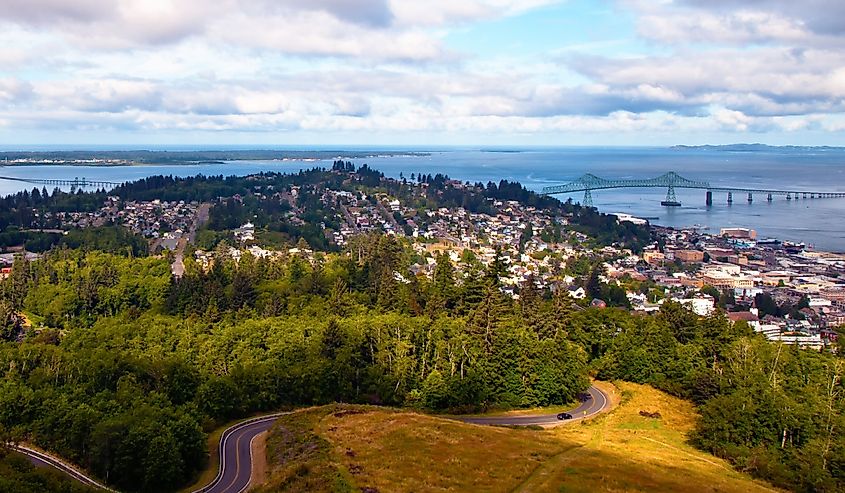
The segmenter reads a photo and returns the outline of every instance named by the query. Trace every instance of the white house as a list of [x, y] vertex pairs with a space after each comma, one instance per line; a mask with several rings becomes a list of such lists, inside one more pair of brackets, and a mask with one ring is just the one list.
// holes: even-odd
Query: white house
[[685, 306], [699, 316], [709, 316], [715, 311], [715, 300], [712, 296], [699, 294], [693, 298], [681, 299], [674, 298], [673, 300]]
[[240, 241], [250, 241], [255, 239], [255, 226], [251, 222], [247, 222], [239, 228], [233, 231], [235, 238]]
[[568, 292], [569, 296], [573, 298], [574, 299], [582, 299], [586, 298], [586, 292], [583, 287], [579, 287], [576, 289], [569, 289]]

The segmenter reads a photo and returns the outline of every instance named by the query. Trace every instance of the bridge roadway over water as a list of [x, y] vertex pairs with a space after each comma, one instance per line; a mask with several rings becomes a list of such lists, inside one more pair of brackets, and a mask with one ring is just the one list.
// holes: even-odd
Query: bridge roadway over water
[[71, 186], [76, 188], [91, 187], [113, 187], [121, 184], [122, 183], [99, 180], [89, 180], [85, 178], [63, 179], [35, 179], [15, 177], [0, 176], [0, 180], [5, 180], [29, 183], [39, 185]]
[[706, 190], [706, 205], [712, 205], [712, 192], [727, 192], [727, 203], [733, 203], [733, 193], [747, 193], [747, 202], [752, 203], [754, 193], [766, 195], [767, 201], [771, 202], [774, 195], [784, 195], [787, 200], [812, 198], [845, 198], [845, 192], [831, 191], [812, 191], [792, 189], [767, 189], [740, 187], [733, 187], [713, 186], [709, 182], [691, 180], [681, 176], [674, 172], [669, 172], [654, 178], [648, 179], [605, 179], [589, 173], [568, 184], [544, 187], [541, 193], [549, 195], [584, 191], [584, 205], [592, 206], [592, 190], [627, 188], [664, 188], [668, 189], [664, 205], [680, 205], [676, 198], [675, 189], [678, 188]]

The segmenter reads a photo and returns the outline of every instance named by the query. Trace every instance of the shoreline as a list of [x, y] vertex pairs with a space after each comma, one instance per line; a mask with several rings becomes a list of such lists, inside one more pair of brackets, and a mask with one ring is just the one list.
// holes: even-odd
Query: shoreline
[[[817, 203], [832, 211], [841, 210], [842, 206], [833, 202], [805, 201], [768, 207], [765, 201], [756, 201], [753, 210], [738, 204], [733, 205], [736, 215], [721, 205], [706, 209], [695, 204], [672, 213], [624, 195], [619, 200], [609, 205], [597, 204], [600, 212], [607, 214], [621, 213], [648, 220], [651, 225], [676, 229], [694, 229], [697, 222], [713, 226], [699, 231], [717, 236], [720, 227], [745, 227], [758, 230], [762, 237], [771, 237], [808, 245], [808, 251], [845, 254], [845, 243], [839, 233], [845, 233], [835, 226], [832, 231], [823, 227], [816, 212], [803, 210], [808, 205]], [[353, 156], [377, 154], [384, 157], [390, 153], [352, 153], [348, 156], [338, 156], [336, 152], [325, 153], [319, 152], [289, 157], [234, 159], [225, 161], [216, 159], [178, 160], [183, 156], [157, 156], [175, 159], [174, 161], [152, 162], [139, 155], [137, 160], [121, 160], [121, 156], [103, 155], [97, 163], [73, 161], [87, 156], [67, 156], [68, 162], [38, 162], [3, 162], [2, 158], [4, 153], [0, 152], [1, 175], [33, 181], [72, 180], [77, 176], [93, 180], [99, 177], [106, 181], [115, 182], [135, 181], [151, 175], [195, 176], [200, 175], [240, 175], [264, 172], [295, 173], [297, 169], [304, 169], [316, 166], [329, 167], [332, 159], [348, 159], [365, 164], [367, 159]], [[452, 179], [470, 182], [498, 181], [499, 178], [519, 183], [536, 193], [542, 184], [565, 182], [567, 178], [556, 179], [551, 171], [540, 180], [519, 167], [520, 161], [505, 160], [505, 165], [487, 168], [482, 161], [457, 161], [453, 164], [449, 158], [416, 160], [401, 157], [421, 154], [404, 152], [390, 155], [395, 159], [385, 159], [371, 164], [371, 168], [393, 178], [413, 175], [414, 171], [432, 174], [436, 171], [448, 174]], [[32, 185], [19, 186], [4, 181], [1, 195], [6, 196], [31, 189]], [[792, 215], [793, 211], [807, 220], [807, 224], [797, 223]], [[777, 220], [759, 217], [771, 210]], [[649, 195], [645, 200], [658, 200]], [[27, 159], [19, 154], [15, 159]]]
[[[841, 256], [845, 257], [845, 250], [820, 249], [814, 248], [812, 244], [808, 244], [801, 253], [824, 257], [825, 256]], [[696, 228], [692, 226], [687, 226], [679, 227], [662, 225], [649, 221], [649, 230], [653, 232], [655, 228], [660, 229], [678, 231], [678, 232], [685, 231], [699, 230], [701, 228]], [[701, 234], [718, 239], [721, 235], [714, 233], [704, 232]], [[782, 240], [778, 238], [771, 237], [782, 244], [785, 242], [789, 243], [793, 240]], [[805, 239], [800, 241], [806, 244], [807, 240]], [[612, 213], [605, 213], [607, 214], [616, 215]], [[754, 245], [757, 245], [756, 240]]]

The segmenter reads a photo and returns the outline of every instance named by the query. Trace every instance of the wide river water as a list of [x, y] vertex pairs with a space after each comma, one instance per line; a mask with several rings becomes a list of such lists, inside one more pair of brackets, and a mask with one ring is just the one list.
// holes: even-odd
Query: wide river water
[[[472, 149], [404, 149], [431, 153], [424, 156], [396, 155], [350, 160], [358, 164], [366, 163], [392, 177], [414, 173], [444, 173], [453, 178], [473, 182], [508, 180], [521, 182], [530, 189], [539, 190], [544, 186], [567, 183], [588, 172], [604, 178], [631, 179], [652, 178], [668, 171], [674, 171], [692, 180], [708, 181], [712, 186], [801, 190], [827, 192], [845, 192], [845, 149], [800, 149], [778, 148], [755, 151], [730, 151], [722, 149], [617, 148], [546, 148], [503, 152]], [[845, 251], [845, 199], [803, 199], [788, 201], [781, 195], [768, 204], [764, 195], [754, 195], [754, 203], [748, 204], [744, 194], [734, 194], [733, 205], [727, 204], [725, 193], [714, 193], [713, 206], [705, 207], [705, 190], [676, 190], [681, 207], [669, 208], [660, 205], [666, 194], [665, 188], [594, 190], [593, 203], [603, 212], [623, 212], [650, 219], [657, 224], [679, 227], [696, 225], [712, 232], [728, 226], [755, 228], [759, 236], [804, 242], [820, 250]], [[292, 172], [316, 166], [330, 166], [331, 161], [239, 161], [222, 164], [106, 167], [58, 166], [1, 167], [0, 175], [34, 179], [74, 177], [121, 182], [159, 174], [181, 176], [204, 174], [244, 175], [264, 171]], [[0, 194], [5, 195], [33, 186], [19, 182], [0, 180]], [[573, 201], [583, 201], [583, 192], [572, 194]]]

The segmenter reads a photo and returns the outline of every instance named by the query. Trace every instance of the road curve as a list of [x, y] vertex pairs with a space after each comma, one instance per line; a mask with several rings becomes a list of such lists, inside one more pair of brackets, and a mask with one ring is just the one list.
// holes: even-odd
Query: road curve
[[38, 467], [52, 468], [64, 473], [82, 484], [95, 488], [113, 492], [115, 491], [87, 476], [75, 468], [67, 464], [56, 458], [34, 449], [27, 446], [18, 444], [9, 446], [11, 449], [27, 457], [29, 461]]
[[219, 472], [213, 481], [207, 485], [194, 491], [193, 493], [242, 493], [249, 487], [252, 471], [252, 441], [258, 435], [270, 429], [275, 421], [281, 416], [289, 413], [278, 413], [270, 415], [257, 417], [237, 424], [225, 430], [221, 436], [218, 448], [219, 464]]
[[474, 424], [505, 426], [530, 426], [537, 425], [542, 426], [557, 425], [594, 416], [607, 408], [609, 404], [609, 400], [606, 394], [595, 386], [592, 386], [587, 390], [591, 398], [584, 401], [577, 407], [567, 412], [572, 415], [572, 420], [557, 420], [557, 413], [544, 415], [528, 415], [497, 416], [485, 417], [481, 416], [471, 417], [462, 417], [456, 418], [461, 421]]
[[[288, 413], [279, 413], [258, 417], [237, 424], [225, 430], [221, 436], [218, 450], [220, 467], [217, 475], [213, 481], [204, 487], [196, 490], [192, 493], [243, 493], [249, 487], [252, 470], [252, 441], [259, 434], [270, 429], [277, 418]], [[586, 418], [598, 414], [607, 408], [609, 401], [606, 394], [596, 387], [592, 386], [587, 390], [591, 397], [569, 412], [574, 419], [564, 421], [558, 420], [556, 414], [529, 416], [505, 416], [456, 418], [461, 421], [476, 424], [506, 426], [555, 425]]]

